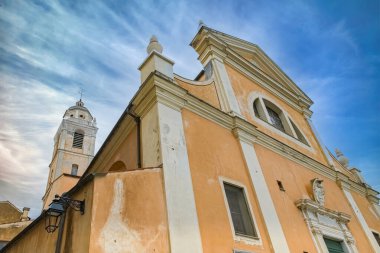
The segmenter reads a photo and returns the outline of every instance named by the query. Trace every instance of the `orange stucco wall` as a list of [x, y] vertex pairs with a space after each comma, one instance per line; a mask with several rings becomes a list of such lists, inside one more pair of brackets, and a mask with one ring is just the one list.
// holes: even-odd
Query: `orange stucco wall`
[[119, 161], [123, 162], [125, 165], [127, 170], [133, 170], [137, 168], [137, 129], [135, 125], [133, 128], [127, 136], [120, 146], [112, 156], [112, 157], [109, 162], [108, 166], [106, 166], [107, 171], [111, 168], [113, 164]]
[[[94, 180], [82, 186], [71, 198], [78, 200], [85, 200], [85, 211], [83, 215], [69, 208], [66, 213], [66, 218], [63, 235], [61, 252], [70, 253], [84, 252], [99, 253], [138, 252], [169, 252], [169, 244], [162, 174], [162, 168], [135, 171], [117, 172], [95, 176]], [[27, 253], [32, 252], [50, 253], [54, 252], [58, 230], [50, 234], [45, 231], [45, 218], [37, 222], [16, 242], [11, 245], [7, 252]]]
[[[269, 252], [270, 247], [266, 231], [249, 177], [240, 149], [239, 144], [231, 132], [211, 122], [204, 119], [189, 111], [183, 109], [182, 114], [192, 178], [197, 211], [204, 253], [219, 252], [230, 252], [234, 249], [241, 249], [250, 250], [256, 252]], [[234, 241], [230, 222], [228, 216], [228, 211], [224, 199], [224, 193], [220, 181], [221, 177], [236, 181], [247, 187], [247, 196], [251, 206], [262, 241], [262, 245], [254, 246], [241, 242]]]
[[[240, 107], [241, 112], [247, 120], [257, 126], [258, 129], [264, 133], [277, 139], [291, 147], [320, 162], [326, 165], [328, 164], [326, 159], [307, 121], [302, 114], [298, 112], [293, 108], [283, 101], [279, 99], [263, 88], [256, 83], [250, 80], [228, 65], [225, 66]], [[276, 133], [271, 126], [266, 127], [256, 122], [255, 121], [249, 110], [250, 104], [248, 104], [248, 95], [254, 91], [260, 92], [274, 101], [284, 109], [288, 113], [295, 123], [305, 135], [308, 140], [309, 140], [314, 151], [311, 151], [299, 145], [297, 140], [292, 141]]]
[[351, 194], [365, 219], [366, 222], [370, 228], [371, 229], [380, 232], [380, 218], [376, 213], [373, 206], [368, 200], [368, 199], [355, 192], [351, 191]]
[[69, 190], [78, 182], [79, 178], [78, 177], [74, 177], [67, 175], [63, 174], [55, 180], [51, 186], [51, 187], [45, 199], [43, 209], [47, 209], [49, 205], [52, 201], [53, 200], [55, 195], [57, 194], [61, 195], [63, 193], [68, 191]]
[[169, 252], [169, 246], [164, 193], [161, 169], [148, 169], [136, 171], [107, 173], [107, 175], [96, 179], [94, 191], [94, 205], [93, 214], [91, 228], [91, 244], [89, 252], [115, 253], [120, 252]]
[[[298, 200], [302, 198], [308, 198], [312, 199], [312, 191], [310, 181], [317, 177], [324, 180], [325, 194], [325, 207], [337, 211], [351, 215], [351, 221], [347, 224], [356, 241], [356, 246], [360, 252], [371, 252], [371, 247], [364, 233], [343, 192], [336, 183], [336, 182], [318, 174], [278, 154], [259, 145], [255, 145], [256, 152], [273, 201], [291, 251], [292, 252], [300, 252], [305, 251], [312, 252], [316, 252], [315, 248], [312, 242], [308, 229], [301, 213], [294, 204]], [[277, 184], [277, 180], [281, 181], [285, 189], [285, 192], [279, 190]]]
[[176, 81], [182, 88], [186, 89], [189, 93], [211, 105], [219, 109], [220, 109], [220, 105], [219, 101], [214, 82], [211, 83], [207, 85], [195, 85], [187, 83], [184, 82], [178, 79], [176, 79]]
[[[233, 249], [243, 249], [258, 252], [270, 252], [270, 244], [261, 212], [266, 212], [260, 209], [250, 179], [239, 144], [231, 132], [187, 110], [183, 110], [182, 114], [195, 197], [198, 217], [204, 252], [227, 252]], [[308, 227], [300, 210], [296, 207], [295, 202], [303, 198], [313, 198], [310, 181], [317, 177], [323, 179], [326, 193], [326, 201], [325, 206], [330, 209], [346, 213], [352, 217], [348, 227], [356, 241], [356, 245], [360, 252], [371, 252], [371, 247], [364, 233], [344, 194], [336, 182], [318, 174], [309, 169], [255, 143], [255, 149], [264, 175], [291, 252], [317, 252]], [[223, 195], [224, 193], [220, 182], [221, 178], [226, 178], [237, 182], [247, 187], [248, 198], [257, 224], [262, 242], [261, 246], [252, 246], [242, 242], [234, 241], [226, 207]], [[281, 181], [285, 188], [285, 192], [279, 190], [277, 180]]]

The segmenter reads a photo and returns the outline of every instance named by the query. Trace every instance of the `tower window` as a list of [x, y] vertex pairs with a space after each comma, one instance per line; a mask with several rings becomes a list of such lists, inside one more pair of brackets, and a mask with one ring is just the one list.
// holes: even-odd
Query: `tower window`
[[76, 131], [74, 134], [73, 143], [73, 147], [76, 148], [82, 149], [83, 145], [84, 133], [79, 131]]
[[254, 227], [252, 217], [248, 208], [243, 188], [224, 183], [224, 187], [226, 196], [233, 225], [236, 235], [246, 236], [254, 238], [258, 238], [257, 233]]
[[78, 170], [78, 165], [77, 164], [73, 164], [72, 167], [71, 171], [71, 175], [76, 176], [77, 176]]

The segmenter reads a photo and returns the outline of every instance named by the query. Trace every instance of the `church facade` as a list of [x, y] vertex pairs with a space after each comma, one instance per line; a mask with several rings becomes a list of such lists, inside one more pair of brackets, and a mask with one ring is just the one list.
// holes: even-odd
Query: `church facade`
[[[378, 193], [365, 182], [358, 169], [349, 167], [348, 160], [339, 150], [335, 158], [324, 146], [312, 124], [311, 99], [256, 45], [201, 25], [191, 44], [205, 69], [193, 81], [172, 73], [174, 62], [165, 56], [157, 38], [152, 37], [147, 50], [149, 54], [139, 68], [141, 75], [141, 86], [108, 137], [79, 180], [63, 197], [81, 201], [81, 212], [69, 206], [61, 214], [57, 229], [51, 233], [46, 232], [46, 222], [50, 214], [48, 209], [4, 248], [4, 252], [29, 252], [36, 249], [40, 252], [139, 252], [209, 253], [216, 252], [255, 253], [274, 252], [278, 253], [379, 252], [380, 213]], [[70, 140], [68, 145], [74, 145], [74, 140]]]

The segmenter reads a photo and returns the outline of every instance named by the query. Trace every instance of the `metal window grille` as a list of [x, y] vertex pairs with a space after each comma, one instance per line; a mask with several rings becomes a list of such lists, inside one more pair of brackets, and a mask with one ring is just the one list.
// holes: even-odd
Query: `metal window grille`
[[284, 132], [285, 132], [285, 129], [283, 125], [280, 117], [279, 114], [270, 108], [268, 107], [266, 107], [266, 108], [268, 112], [271, 123], [274, 127]]

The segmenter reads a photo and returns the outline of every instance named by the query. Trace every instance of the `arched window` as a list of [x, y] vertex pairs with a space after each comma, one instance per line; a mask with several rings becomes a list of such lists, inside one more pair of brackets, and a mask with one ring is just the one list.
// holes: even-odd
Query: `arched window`
[[291, 119], [289, 119], [296, 134], [296, 138], [303, 143], [307, 145], [309, 145], [307, 141], [306, 140], [306, 139], [299, 129]]
[[115, 162], [110, 168], [109, 171], [127, 171], [127, 169], [124, 163], [125, 162], [119, 161]]
[[71, 175], [76, 176], [77, 176], [78, 172], [78, 165], [76, 164], [72, 164]]
[[74, 134], [73, 143], [73, 147], [76, 148], [82, 149], [83, 146], [84, 132], [80, 130], [76, 130]]
[[270, 100], [260, 95], [254, 94], [253, 93], [251, 103], [253, 102], [251, 112], [254, 116], [255, 119], [262, 119], [260, 120], [265, 121], [261, 123], [259, 120], [259, 124], [265, 125], [269, 124], [277, 130], [278, 130], [285, 134], [284, 136], [288, 138], [291, 137], [296, 139], [300, 142], [310, 147], [309, 143], [303, 134], [294, 122], [290, 118], [287, 113], [276, 104]]
[[277, 129], [283, 132], [291, 135], [291, 133], [292, 133], [287, 121], [286, 120], [285, 115], [280, 108], [271, 102], [265, 99], [263, 99], [264, 104], [266, 110], [268, 114], [268, 119], [269, 123]]
[[256, 117], [262, 119], [260, 120], [265, 120], [266, 118], [265, 113], [258, 97], [253, 103], [253, 105], [254, 113]]
[[266, 107], [267, 111], [269, 116], [270, 122], [274, 127], [284, 132], [285, 132], [285, 129], [282, 122], [280, 117], [278, 113], [273, 110], [269, 107]]

